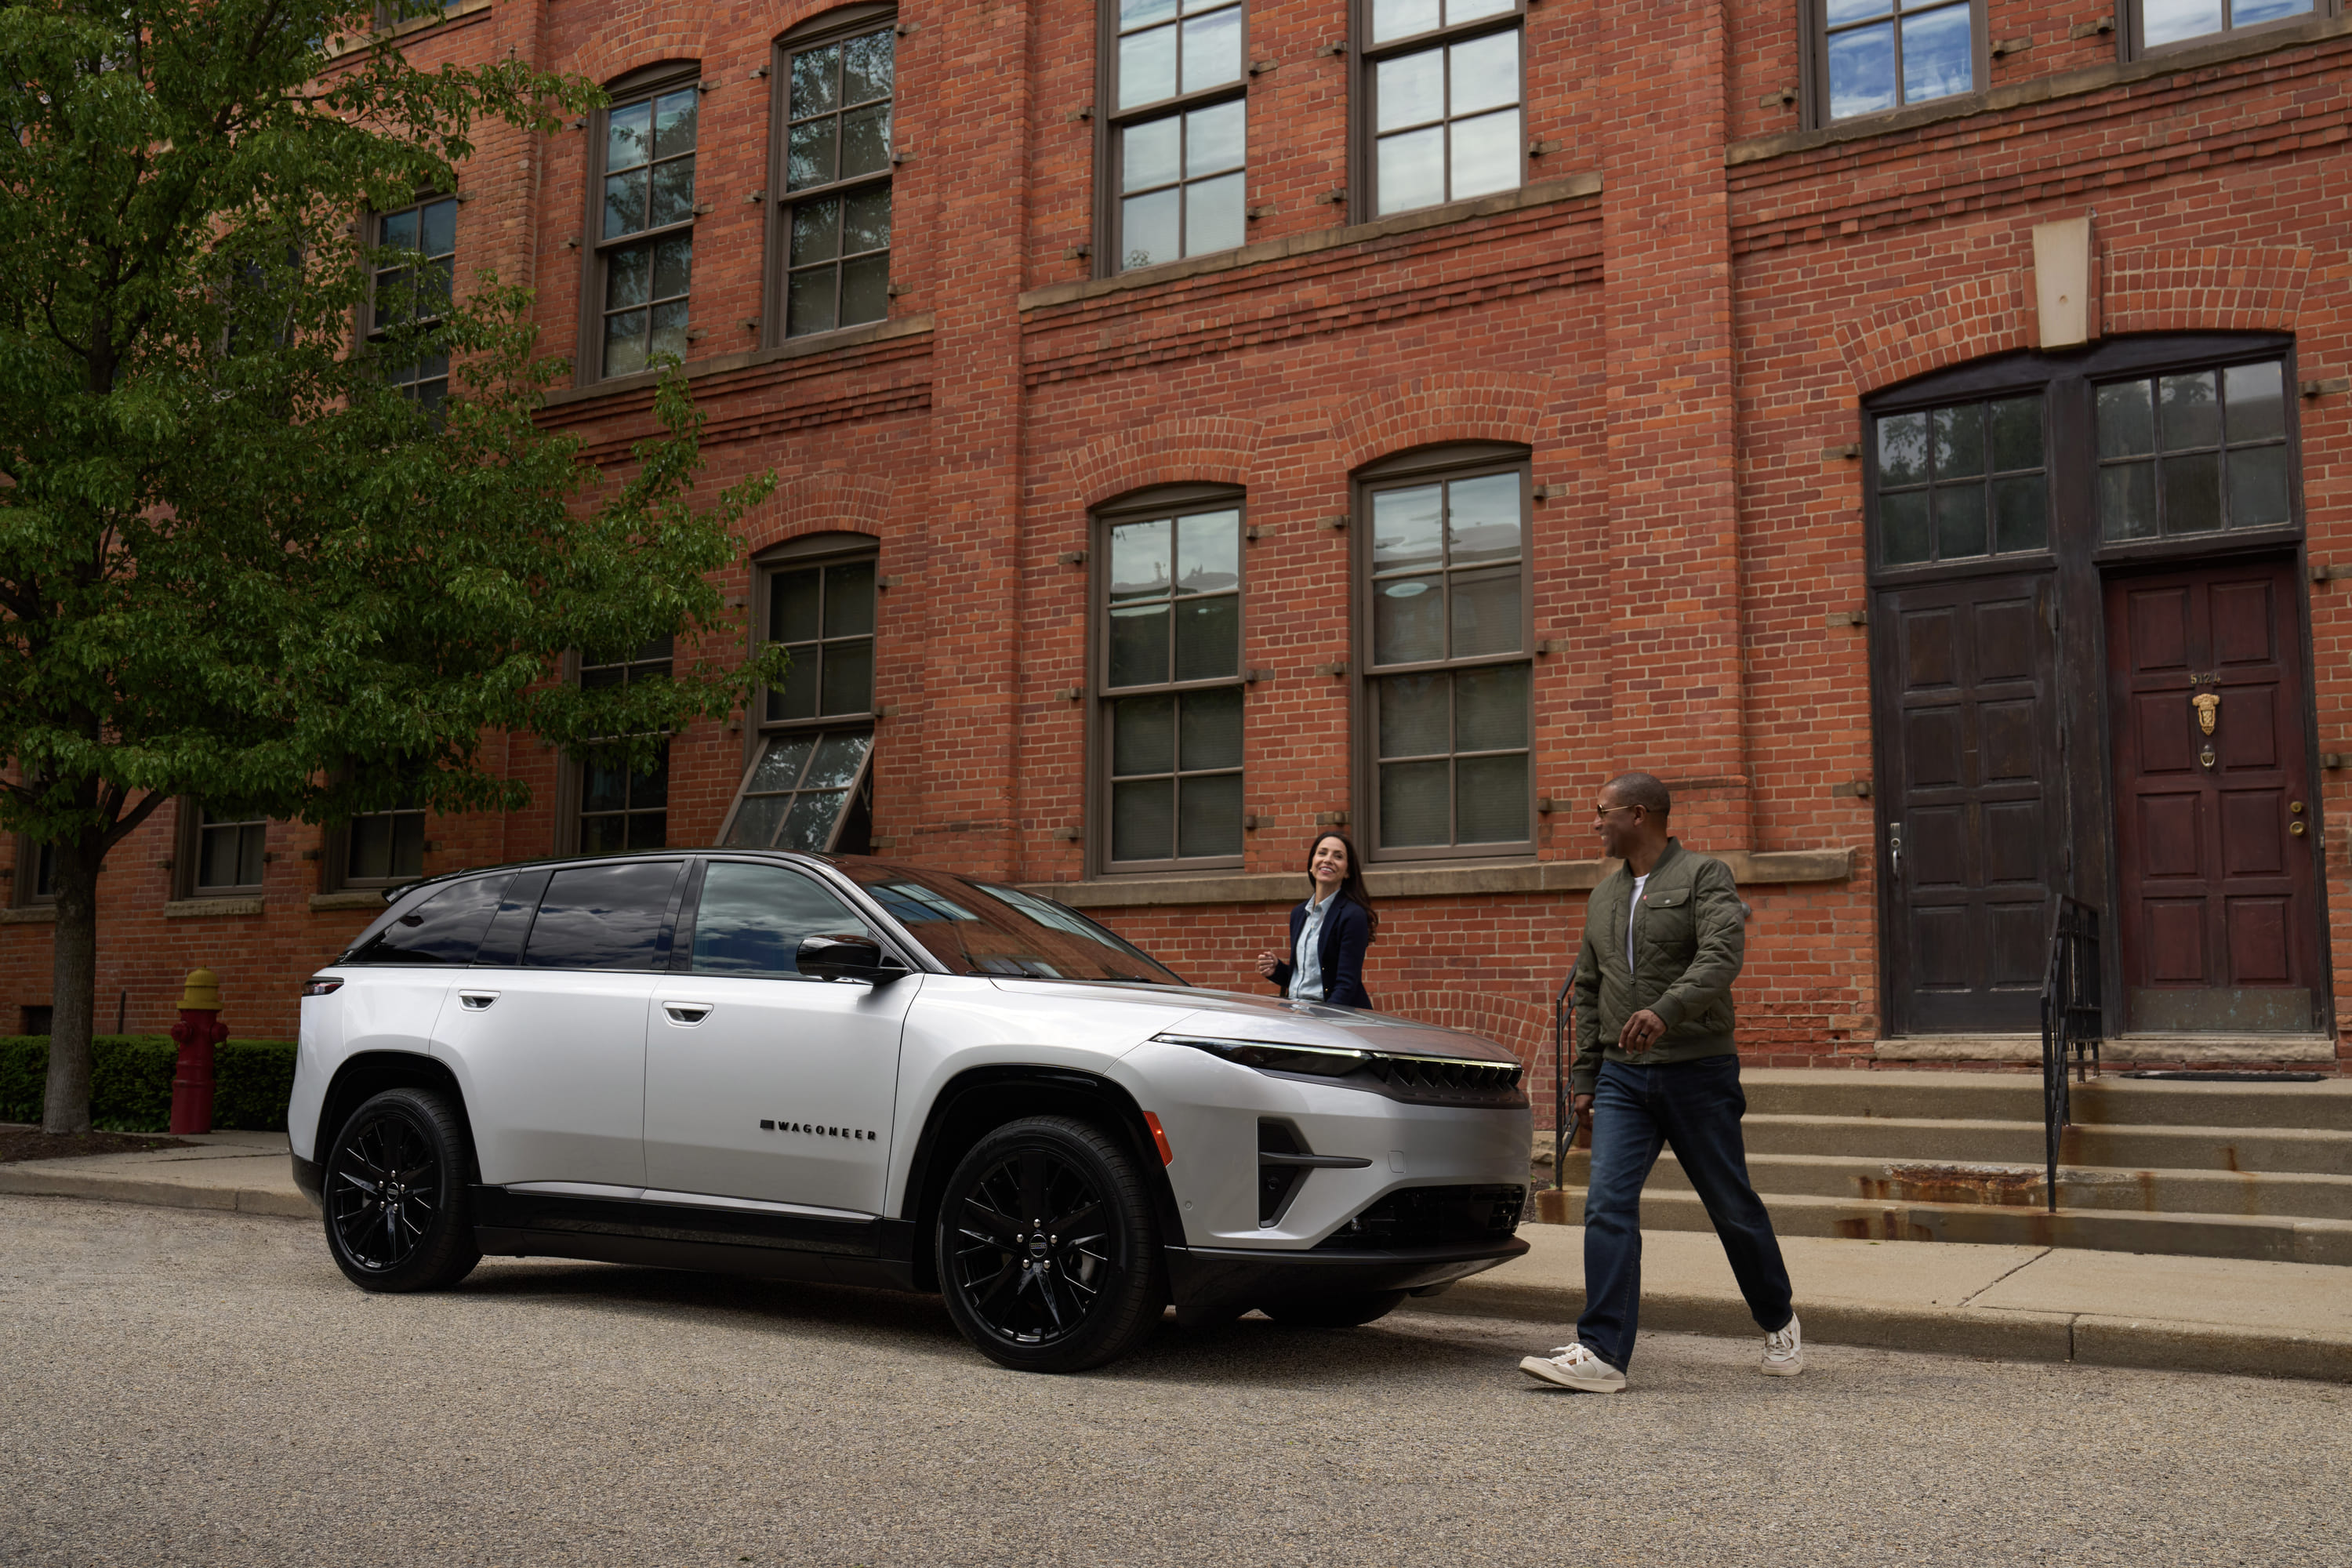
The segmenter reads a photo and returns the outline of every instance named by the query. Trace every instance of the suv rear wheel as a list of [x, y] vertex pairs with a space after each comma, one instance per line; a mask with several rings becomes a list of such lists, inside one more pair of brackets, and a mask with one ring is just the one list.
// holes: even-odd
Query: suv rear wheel
[[331, 1252], [345, 1275], [367, 1291], [397, 1293], [446, 1288], [465, 1278], [482, 1257], [474, 1239], [467, 1176], [467, 1143], [461, 1121], [444, 1096], [429, 1089], [401, 1088], [383, 1091], [362, 1103], [342, 1125], [325, 1163], [323, 1187], [326, 1230]]
[[937, 1269], [949, 1310], [960, 1330], [984, 1354], [1015, 1370], [1066, 1373], [1104, 1364], [1137, 1347], [1159, 1321], [1166, 1298], [1162, 1261], [1143, 1173], [1125, 1144], [1095, 1126], [1066, 1117], [1035, 1117], [1007, 1123], [982, 1138], [954, 1168], [943, 1194], [936, 1237]]

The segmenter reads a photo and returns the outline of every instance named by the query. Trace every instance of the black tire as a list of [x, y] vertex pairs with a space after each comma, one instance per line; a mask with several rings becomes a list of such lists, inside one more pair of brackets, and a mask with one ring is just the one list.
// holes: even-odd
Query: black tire
[[1406, 1291], [1392, 1290], [1292, 1300], [1264, 1304], [1259, 1310], [1275, 1321], [1287, 1326], [1326, 1328], [1350, 1328], [1369, 1323], [1391, 1312], [1405, 1300]]
[[325, 1229], [336, 1263], [352, 1282], [372, 1292], [402, 1293], [446, 1288], [466, 1277], [480, 1259], [472, 1225], [467, 1140], [462, 1122], [444, 1096], [429, 1089], [404, 1088], [383, 1091], [364, 1101], [344, 1122], [324, 1159]]
[[1105, 1364], [1132, 1351], [1158, 1325], [1167, 1296], [1160, 1247], [1143, 1171], [1124, 1142], [1085, 1121], [1041, 1115], [1007, 1123], [985, 1135], [959, 1161], [943, 1191], [935, 1239], [937, 1271], [948, 1309], [959, 1330], [982, 1353], [1014, 1370], [1064, 1373]]

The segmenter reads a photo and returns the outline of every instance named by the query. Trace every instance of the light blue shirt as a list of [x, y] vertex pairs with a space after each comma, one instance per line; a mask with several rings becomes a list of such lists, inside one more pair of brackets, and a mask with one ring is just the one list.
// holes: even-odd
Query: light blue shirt
[[1288, 993], [1289, 999], [1321, 1001], [1325, 999], [1325, 984], [1320, 967], [1319, 940], [1326, 916], [1337, 897], [1336, 892], [1318, 901], [1310, 900], [1307, 906], [1308, 913], [1300, 931], [1294, 954], [1294, 975]]

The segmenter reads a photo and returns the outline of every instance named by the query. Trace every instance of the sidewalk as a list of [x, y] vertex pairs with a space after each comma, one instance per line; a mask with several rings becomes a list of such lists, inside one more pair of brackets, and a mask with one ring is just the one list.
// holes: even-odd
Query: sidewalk
[[[2352, 1268], [2308, 1264], [2168, 1257], [2014, 1246], [1863, 1241], [1794, 1237], [1781, 1238], [1808, 1342], [2039, 1361], [2352, 1381]], [[0, 1164], [0, 1194], [67, 1196], [312, 1219], [317, 1212], [291, 1181], [284, 1133], [222, 1132], [194, 1139], [194, 1148]], [[1531, 1245], [1529, 1255], [1414, 1305], [1417, 1309], [1528, 1320], [1537, 1350], [1570, 1338], [1583, 1300], [1580, 1228], [1528, 1223], [1519, 1232]], [[1643, 1328], [1742, 1338], [1757, 1335], [1715, 1237], [1707, 1233], [1655, 1231], [1644, 1235]]]

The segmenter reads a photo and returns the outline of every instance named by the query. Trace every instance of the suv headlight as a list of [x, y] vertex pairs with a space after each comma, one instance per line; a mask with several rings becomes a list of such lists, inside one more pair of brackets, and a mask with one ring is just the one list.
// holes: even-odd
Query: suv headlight
[[1155, 1036], [1156, 1041], [1201, 1048], [1241, 1065], [1265, 1070], [1337, 1078], [1357, 1071], [1371, 1059], [1372, 1052], [1347, 1047], [1304, 1046], [1171, 1033]]
[[1524, 1106], [1523, 1068], [1517, 1063], [1475, 1058], [1397, 1054], [1366, 1048], [1300, 1045], [1170, 1032], [1154, 1036], [1155, 1041], [1200, 1048], [1239, 1065], [1277, 1075], [1353, 1080], [1346, 1085], [1413, 1103], [1466, 1106]]

